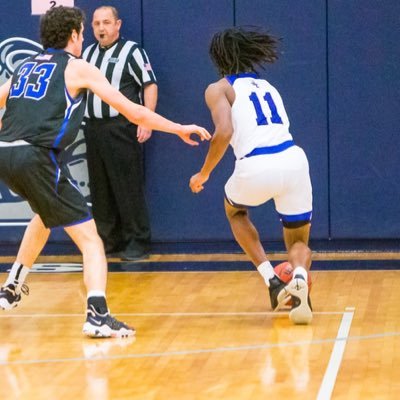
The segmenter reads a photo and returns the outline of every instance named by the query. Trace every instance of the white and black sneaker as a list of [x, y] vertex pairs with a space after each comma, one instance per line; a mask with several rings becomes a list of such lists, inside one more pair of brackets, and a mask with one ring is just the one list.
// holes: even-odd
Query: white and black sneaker
[[83, 329], [83, 333], [89, 337], [98, 338], [114, 338], [129, 337], [135, 335], [135, 329], [119, 321], [111, 316], [109, 312], [102, 314], [98, 313], [93, 306], [94, 305], [89, 305], [87, 311], [87, 318], [84, 324]]
[[309, 324], [312, 320], [313, 315], [312, 314], [311, 304], [308, 293], [308, 285], [303, 276], [299, 274], [294, 276], [287, 286], [279, 293], [278, 298], [278, 303], [283, 303], [290, 297], [292, 301], [292, 308], [289, 314], [289, 319], [295, 324]]
[[30, 290], [26, 284], [22, 284], [21, 288], [19, 290], [15, 284], [9, 284], [9, 285], [1, 287], [0, 292], [0, 308], [4, 310], [10, 310], [18, 305], [21, 299], [21, 293], [28, 295]]
[[271, 306], [274, 311], [278, 311], [281, 307], [282, 305], [280, 299], [281, 298], [281, 294], [286, 286], [286, 282], [285, 284], [277, 275], [273, 275], [275, 276], [269, 280], [269, 291]]

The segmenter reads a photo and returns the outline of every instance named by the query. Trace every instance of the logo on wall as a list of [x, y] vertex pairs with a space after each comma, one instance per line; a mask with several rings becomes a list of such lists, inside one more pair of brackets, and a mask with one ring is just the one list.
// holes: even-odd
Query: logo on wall
[[[32, 40], [21, 37], [13, 37], [0, 42], [0, 85], [6, 82], [12, 75], [17, 66], [24, 60], [29, 57], [42, 51], [42, 46], [38, 43]], [[24, 225], [27, 223], [22, 221], [28, 221], [32, 218], [33, 214], [27, 202], [11, 191], [5, 185], [0, 182], [0, 221], [0, 225], [14, 226], [19, 225]], [[81, 129], [74, 143], [67, 148], [65, 154], [65, 158], [71, 173], [82, 193], [88, 200], [90, 195], [86, 160], [86, 146]]]
[[29, 39], [21, 37], [13, 37], [0, 42], [0, 75], [1, 83], [3, 83], [11, 76], [13, 72], [20, 62], [29, 57], [41, 51], [42, 51], [42, 46], [38, 43]]

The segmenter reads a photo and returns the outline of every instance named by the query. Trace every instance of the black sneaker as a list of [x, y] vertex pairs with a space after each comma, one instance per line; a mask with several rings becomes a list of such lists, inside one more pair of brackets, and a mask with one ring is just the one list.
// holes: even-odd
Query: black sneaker
[[21, 299], [21, 293], [28, 295], [30, 290], [26, 284], [22, 284], [21, 288], [22, 289], [18, 290], [15, 284], [10, 284], [6, 286], [3, 286], [0, 290], [0, 308], [4, 310], [10, 310], [18, 305]]
[[297, 274], [288, 285], [285, 289], [291, 296], [292, 300], [292, 308], [289, 314], [289, 319], [295, 324], [309, 324], [312, 320], [312, 311], [311, 302], [308, 293], [308, 285], [303, 276]]
[[119, 321], [111, 316], [109, 312], [102, 314], [98, 313], [92, 305], [89, 305], [89, 308], [87, 310], [87, 318], [84, 324], [83, 329], [83, 333], [89, 337], [106, 338], [116, 338], [133, 336], [135, 333], [135, 329]]
[[270, 286], [269, 285], [269, 290], [271, 306], [274, 311], [278, 310], [281, 302], [280, 302], [278, 298], [281, 298], [280, 294], [284, 289], [286, 285], [279, 277], [275, 275], [274, 277], [269, 280]]

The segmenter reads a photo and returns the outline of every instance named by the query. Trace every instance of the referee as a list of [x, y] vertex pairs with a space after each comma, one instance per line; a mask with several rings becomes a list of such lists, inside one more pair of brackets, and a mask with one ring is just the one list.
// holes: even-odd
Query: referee
[[[99, 233], [105, 245], [106, 254], [111, 257], [119, 257], [125, 260], [135, 260], [147, 257], [150, 249], [151, 232], [144, 190], [144, 178], [142, 144], [151, 137], [151, 130], [133, 124], [93, 93], [89, 93], [88, 97], [84, 130], [87, 147], [87, 158], [93, 216]], [[158, 91], [156, 80], [146, 53], [137, 43], [120, 37], [120, 29], [122, 22], [119, 18], [117, 9], [110, 6], [96, 8], [93, 15], [92, 26], [97, 43], [90, 45], [83, 53], [83, 59], [99, 68], [111, 84], [132, 101], [141, 104], [154, 111], [156, 107]]]

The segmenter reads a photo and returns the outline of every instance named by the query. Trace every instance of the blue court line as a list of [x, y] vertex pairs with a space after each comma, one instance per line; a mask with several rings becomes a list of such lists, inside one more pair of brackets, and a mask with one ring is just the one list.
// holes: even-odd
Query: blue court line
[[[213, 272], [224, 271], [254, 271], [255, 269], [251, 262], [247, 261], [203, 261], [165, 262], [156, 261], [152, 262], [129, 262], [121, 263], [109, 262], [109, 272], [121, 272], [125, 271], [130, 272], [164, 272], [169, 271], [173, 272], [177, 271], [209, 271]], [[337, 270], [400, 270], [400, 260], [333, 260], [321, 261], [319, 260], [312, 263], [312, 271]], [[281, 262], [271, 262], [275, 266]]]
[[[175, 262], [151, 261], [142, 262], [108, 262], [109, 272], [170, 272], [201, 271], [217, 272], [220, 271], [255, 271], [253, 265], [248, 261], [173, 261]], [[352, 270], [400, 270], [400, 260], [318, 260], [312, 262], [312, 271]], [[0, 272], [5, 272], [10, 269], [12, 263], [2, 263], [0, 266]], [[73, 263], [47, 263], [57, 269], [57, 265], [61, 266]], [[274, 266], [281, 262], [273, 261]]]

